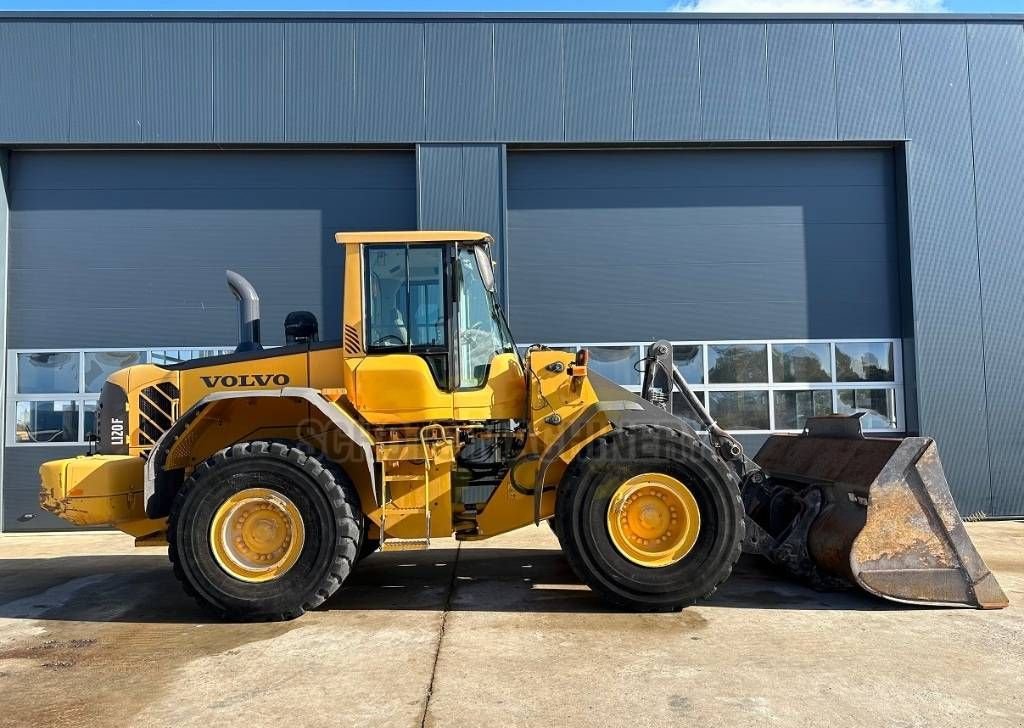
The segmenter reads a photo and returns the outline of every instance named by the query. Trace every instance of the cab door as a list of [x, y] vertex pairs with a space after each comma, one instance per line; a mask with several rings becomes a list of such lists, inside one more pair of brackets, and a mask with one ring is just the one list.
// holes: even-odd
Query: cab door
[[363, 245], [365, 355], [352, 363], [355, 407], [368, 421], [375, 424], [397, 424], [452, 420], [454, 415], [453, 378], [453, 354], [450, 344], [454, 305], [448, 271], [454, 246], [442, 244], [397, 244]]

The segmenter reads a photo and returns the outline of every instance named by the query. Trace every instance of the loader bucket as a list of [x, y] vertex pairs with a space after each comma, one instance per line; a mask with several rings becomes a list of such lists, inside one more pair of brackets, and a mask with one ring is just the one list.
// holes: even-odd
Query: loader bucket
[[805, 434], [771, 436], [754, 458], [769, 476], [769, 482], [778, 483], [806, 501], [806, 493], [817, 489], [813, 501], [822, 505], [806, 530], [806, 552], [817, 568], [833, 577], [840, 577], [877, 596], [903, 603], [984, 608], [1006, 608], [1008, 600], [972, 542], [954, 503], [934, 441], [924, 436], [899, 439], [863, 437], [857, 417], [810, 418]]

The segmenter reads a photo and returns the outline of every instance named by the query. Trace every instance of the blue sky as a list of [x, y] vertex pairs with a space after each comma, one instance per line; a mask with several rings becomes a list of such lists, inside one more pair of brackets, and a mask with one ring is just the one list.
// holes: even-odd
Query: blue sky
[[239, 10], [262, 11], [282, 10], [293, 11], [492, 11], [603, 11], [656, 12], [674, 9], [680, 10], [758, 12], [784, 11], [801, 12], [920, 12], [941, 11], [971, 13], [976, 12], [1011, 12], [1024, 13], [1024, 0], [684, 0], [680, 3], [669, 0], [467, 0], [380, 0], [373, 1], [341, 0], [6, 0], [0, 0], [0, 10], [201, 10], [228, 11]]

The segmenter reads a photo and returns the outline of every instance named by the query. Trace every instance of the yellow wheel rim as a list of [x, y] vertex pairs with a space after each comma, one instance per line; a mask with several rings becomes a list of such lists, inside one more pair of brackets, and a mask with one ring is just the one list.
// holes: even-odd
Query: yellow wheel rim
[[289, 570], [297, 560], [304, 544], [304, 527], [300, 513], [292, 501], [277, 491], [264, 488], [248, 488], [232, 495], [217, 509], [211, 526], [210, 538], [215, 559], [228, 574], [240, 580], [250, 582], [265, 582], [278, 578]]
[[642, 566], [656, 568], [676, 564], [688, 554], [696, 542], [700, 529], [700, 514], [697, 502], [689, 488], [676, 478], [660, 473], [645, 473], [631, 478], [620, 485], [610, 501], [607, 514], [608, 529], [613, 545], [627, 559]]

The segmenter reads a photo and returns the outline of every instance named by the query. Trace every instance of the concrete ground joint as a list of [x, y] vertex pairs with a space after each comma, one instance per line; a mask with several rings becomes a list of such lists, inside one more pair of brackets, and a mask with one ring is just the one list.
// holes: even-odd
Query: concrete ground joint
[[420, 723], [420, 728], [425, 728], [436, 678], [438, 664], [444, 639], [454, 591], [456, 585], [458, 564], [462, 546], [461, 542], [457, 545], [453, 561], [450, 579], [439, 625], [430, 677], [427, 687]]

